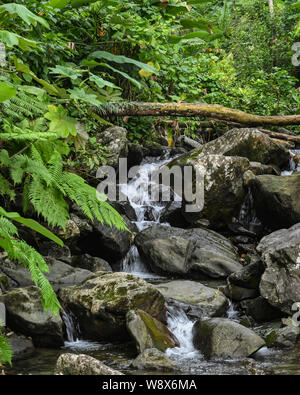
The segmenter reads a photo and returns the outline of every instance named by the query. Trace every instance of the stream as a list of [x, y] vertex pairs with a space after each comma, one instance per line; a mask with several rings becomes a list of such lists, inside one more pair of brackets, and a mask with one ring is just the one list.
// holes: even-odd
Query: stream
[[[258, 351], [253, 356], [242, 361], [238, 360], [206, 361], [199, 351], [195, 349], [192, 340], [192, 329], [194, 322], [179, 308], [168, 305], [168, 327], [174, 334], [180, 342], [180, 346], [166, 351], [167, 356], [179, 364], [181, 370], [176, 374], [194, 374], [198, 375], [205, 374], [233, 374], [237, 375], [246, 374], [300, 374], [300, 344], [297, 345], [293, 351], [269, 349], [265, 347]], [[74, 316], [70, 312], [64, 311], [62, 315], [66, 328], [66, 339], [64, 347], [60, 349], [37, 349], [35, 354], [32, 358], [14, 362], [13, 367], [7, 370], [7, 374], [52, 374], [59, 355], [65, 352], [83, 353], [93, 356], [109, 366], [120, 371], [125, 374], [161, 374], [161, 372], [137, 371], [130, 367], [130, 363], [136, 356], [136, 348], [132, 342], [119, 344], [90, 342], [81, 338], [79, 327]], [[128, 185], [120, 185], [122, 192], [126, 195], [131, 206], [134, 210], [137, 218], [135, 224], [139, 231], [158, 223], [165, 226], [171, 226], [167, 223], [161, 223], [161, 217], [167, 203], [151, 201], [149, 193], [149, 176], [153, 171], [171, 159], [166, 157], [162, 159], [152, 158], [146, 158], [142, 164], [143, 166], [139, 173]], [[137, 247], [133, 245], [127, 255], [121, 263], [120, 267], [122, 271], [136, 275], [148, 281], [157, 283], [167, 281], [165, 278], [151, 272], [140, 257]], [[241, 209], [240, 220], [255, 224], [257, 220], [247, 207], [251, 207], [251, 196], [247, 196], [247, 200]], [[238, 321], [239, 315], [231, 301], [227, 313], [227, 318]], [[296, 170], [296, 165], [291, 158], [290, 169], [281, 174], [288, 175]]]

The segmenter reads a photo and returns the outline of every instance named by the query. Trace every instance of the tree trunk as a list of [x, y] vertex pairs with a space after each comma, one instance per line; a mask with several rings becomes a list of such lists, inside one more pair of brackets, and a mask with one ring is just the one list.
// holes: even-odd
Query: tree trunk
[[110, 107], [106, 105], [106, 109], [100, 108], [95, 108], [94, 111], [103, 116], [110, 114], [116, 116], [171, 116], [194, 117], [196, 116], [225, 121], [233, 122], [249, 126], [275, 126], [300, 125], [300, 115], [274, 116], [262, 116], [250, 114], [239, 110], [232, 109], [215, 104], [173, 103], [135, 103], [113, 103]]
[[271, 17], [273, 19], [275, 15], [274, 10], [274, 5], [273, 0], [268, 0], [269, 4], [269, 8]]

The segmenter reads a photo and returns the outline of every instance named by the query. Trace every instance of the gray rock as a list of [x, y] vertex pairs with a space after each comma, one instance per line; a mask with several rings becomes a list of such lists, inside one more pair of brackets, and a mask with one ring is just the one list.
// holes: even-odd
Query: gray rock
[[179, 346], [179, 342], [175, 337], [168, 329], [164, 324], [152, 317], [144, 311], [140, 310], [130, 310], [126, 316], [127, 328], [135, 342], [137, 347], [139, 354], [148, 348], [155, 348], [161, 351], [164, 351], [169, 348], [173, 348]]
[[74, 314], [78, 320], [82, 334], [86, 338], [97, 341], [129, 340], [129, 335], [126, 326], [126, 315], [128, 311], [139, 309], [144, 311], [160, 321], [166, 323], [166, 308], [164, 298], [155, 287], [136, 276], [122, 272], [116, 273], [106, 273], [100, 272], [94, 274], [91, 278], [81, 285], [60, 289], [59, 296], [64, 306]]
[[263, 238], [257, 248], [261, 255], [266, 267], [260, 283], [260, 290], [261, 294], [271, 305], [292, 316], [293, 313], [291, 309], [293, 304], [300, 301], [300, 222], [289, 229], [284, 229], [274, 232]]
[[259, 259], [257, 262], [251, 263], [246, 266], [242, 267], [239, 271], [231, 274], [227, 279], [229, 284], [233, 284], [244, 288], [253, 289], [258, 289], [261, 277], [265, 269], [264, 265]]
[[189, 316], [198, 318], [205, 317], [211, 317], [222, 316], [226, 313], [228, 306], [228, 300], [219, 290], [208, 287], [198, 282], [186, 280], [177, 280], [155, 285], [154, 285], [163, 295], [168, 300], [168, 304], [174, 301], [179, 302], [180, 307], [184, 309]]
[[66, 353], [59, 356], [56, 365], [55, 374], [58, 375], [119, 375], [123, 375], [122, 373], [111, 368], [107, 366], [98, 360], [90, 356], [83, 354], [76, 354]]
[[119, 164], [118, 161], [121, 158], [126, 158], [128, 154], [128, 150], [127, 133], [126, 129], [118, 126], [110, 127], [101, 133], [98, 140], [102, 145], [106, 146], [109, 152], [107, 156], [107, 165], [109, 166], [118, 167]]
[[35, 346], [38, 347], [47, 347], [54, 348], [62, 346], [64, 344], [62, 328], [63, 324], [60, 316], [54, 316], [49, 310], [45, 311], [42, 305], [42, 302], [40, 289], [34, 286], [29, 287], [13, 289], [0, 297], [0, 301], [4, 302], [7, 313], [7, 325], [14, 331], [31, 337]]
[[8, 341], [11, 346], [12, 353], [13, 353], [12, 357], [12, 361], [15, 362], [15, 361], [27, 359], [33, 356], [35, 352], [35, 348], [31, 339], [27, 338], [24, 336], [18, 336], [14, 334], [13, 336], [8, 338]]
[[270, 321], [281, 317], [282, 315], [280, 310], [276, 309], [267, 302], [263, 297], [260, 296], [256, 298], [251, 300], [246, 300], [241, 303], [241, 306], [244, 310], [246, 315], [251, 317], [258, 323]]
[[[190, 202], [183, 201], [183, 214], [188, 222], [193, 223], [200, 219], [207, 219], [211, 228], [218, 229], [223, 227], [232, 222], [232, 217], [237, 217], [241, 206], [245, 197], [245, 192], [243, 180], [243, 174], [251, 167], [248, 159], [236, 156], [232, 157], [220, 155], [208, 155], [195, 153], [192, 151], [186, 157], [173, 160], [168, 165], [169, 168], [175, 165], [183, 167], [188, 166], [192, 167], [195, 171], [193, 177], [192, 184], [194, 189], [198, 188], [198, 201], [201, 200], [201, 194], [203, 190], [203, 202], [204, 206], [202, 210], [191, 212], [187, 212], [186, 206], [197, 203], [196, 201]], [[196, 185], [195, 173], [197, 172], [204, 178]]]
[[218, 138], [204, 145], [204, 146], [197, 151], [205, 154], [222, 154], [226, 156], [239, 156], [247, 158], [253, 162], [259, 162], [263, 164], [272, 164], [280, 167], [288, 164], [290, 157], [290, 153], [286, 146], [272, 139], [255, 128], [234, 128]]
[[300, 221], [300, 173], [289, 176], [284, 176], [262, 175], [251, 179], [248, 183], [251, 189], [254, 199], [254, 203], [257, 214], [264, 224], [274, 230], [292, 226]]
[[159, 371], [170, 372], [174, 371], [179, 370], [179, 367], [162, 352], [154, 348], [150, 349], [147, 349], [136, 358], [132, 363], [132, 367], [140, 370]]
[[98, 257], [93, 257], [87, 254], [82, 254], [84, 255], [74, 256], [72, 258], [72, 263], [71, 263], [73, 267], [77, 267], [93, 272], [102, 271], [106, 271], [111, 272], [112, 270], [111, 266], [104, 260]]
[[57, 236], [61, 238], [63, 240], [68, 242], [78, 240], [78, 239], [80, 235], [80, 230], [78, 226], [73, 220], [69, 219], [66, 221], [66, 225], [65, 229], [61, 229], [61, 228], [56, 232]]
[[286, 327], [275, 330], [271, 332], [268, 336], [268, 347], [283, 348], [293, 348], [300, 334], [300, 328], [295, 326], [286, 326]]
[[259, 290], [257, 289], [252, 289], [236, 286], [238, 285], [232, 284], [227, 284], [227, 285], [223, 290], [224, 294], [230, 299], [234, 301], [242, 301], [242, 300], [255, 298], [260, 295], [259, 294]]
[[138, 234], [135, 239], [135, 242], [141, 255], [150, 266], [153, 271], [160, 274], [172, 273], [182, 275], [187, 275], [194, 278], [198, 275], [203, 277], [222, 278], [241, 269], [238, 257], [234, 248], [228, 240], [214, 231], [203, 229], [189, 229], [187, 230], [156, 225], [148, 228]]
[[254, 332], [248, 328], [228, 319], [222, 318], [214, 318], [204, 321], [197, 321], [193, 326], [194, 345], [204, 354], [206, 358], [218, 357], [227, 358], [239, 358], [251, 356], [255, 352], [265, 345], [265, 341]]

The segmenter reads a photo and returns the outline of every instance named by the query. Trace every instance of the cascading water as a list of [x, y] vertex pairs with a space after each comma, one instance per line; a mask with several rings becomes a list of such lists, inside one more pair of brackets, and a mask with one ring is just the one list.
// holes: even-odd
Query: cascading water
[[291, 156], [289, 163], [289, 169], [287, 170], [282, 171], [281, 174], [283, 176], [287, 176], [291, 175], [296, 172], [300, 172], [300, 162], [296, 162], [294, 158], [296, 156], [300, 156], [300, 151], [299, 149], [297, 150], [290, 150]]

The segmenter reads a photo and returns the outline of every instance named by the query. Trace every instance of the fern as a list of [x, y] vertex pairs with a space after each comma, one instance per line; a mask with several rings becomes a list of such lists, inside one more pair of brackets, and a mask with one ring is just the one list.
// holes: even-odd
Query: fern
[[4, 116], [6, 116], [14, 121], [20, 121], [27, 117], [31, 119], [34, 119], [44, 115], [47, 110], [47, 103], [40, 101], [38, 97], [33, 97], [25, 92], [19, 90], [15, 96], [9, 100], [2, 104], [2, 112]]
[[2, 336], [1, 328], [1, 324], [0, 326], [0, 367], [2, 366], [1, 363], [3, 363], [8, 362], [11, 366], [12, 354], [11, 346], [6, 338]]

